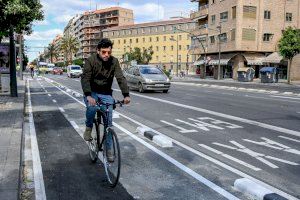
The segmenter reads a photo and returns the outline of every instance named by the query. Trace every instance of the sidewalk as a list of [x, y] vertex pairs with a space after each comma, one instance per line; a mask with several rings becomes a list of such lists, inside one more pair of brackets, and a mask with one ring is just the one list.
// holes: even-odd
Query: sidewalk
[[207, 84], [212, 85], [229, 86], [240, 87], [258, 89], [277, 90], [281, 92], [289, 92], [300, 93], [300, 81], [295, 81], [291, 83], [293, 84], [287, 84], [287, 80], [281, 80], [280, 79], [278, 83], [262, 83], [261, 84], [260, 79], [256, 79], [255, 78], [253, 82], [240, 82], [236, 80], [230, 79], [224, 79], [218, 80], [211, 78], [201, 79], [199, 76], [195, 75], [189, 75], [182, 78], [174, 76], [173, 75], [172, 82], [187, 82], [192, 83]]
[[0, 94], [0, 200], [10, 200], [19, 199], [19, 179], [21, 173], [20, 168], [21, 170], [21, 147], [24, 112], [25, 85], [25, 81], [18, 80], [18, 97], [12, 97], [5, 95]]

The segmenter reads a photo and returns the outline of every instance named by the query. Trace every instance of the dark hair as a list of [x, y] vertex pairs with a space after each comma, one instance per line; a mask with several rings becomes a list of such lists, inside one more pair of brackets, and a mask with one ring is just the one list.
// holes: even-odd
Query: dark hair
[[102, 38], [104, 39], [101, 39], [97, 46], [97, 49], [100, 50], [102, 48], [107, 48], [111, 47], [112, 49], [113, 45], [113, 44], [111, 40], [107, 38]]

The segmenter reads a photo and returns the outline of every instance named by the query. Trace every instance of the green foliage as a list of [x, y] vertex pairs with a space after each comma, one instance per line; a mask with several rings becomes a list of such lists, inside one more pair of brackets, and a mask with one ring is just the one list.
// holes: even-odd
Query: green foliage
[[123, 55], [124, 59], [125, 57], [129, 58], [127, 60], [128, 63], [132, 61], [132, 60], [136, 60], [138, 64], [148, 64], [151, 60], [154, 52], [152, 46], [147, 49], [144, 49], [143, 52], [140, 48], [136, 47], [135, 46], [134, 51], [132, 51], [128, 52]]
[[58, 53], [55, 48], [55, 45], [53, 44], [49, 44], [49, 46], [47, 48], [47, 52], [45, 56], [46, 58], [50, 58], [51, 63], [53, 63], [53, 58], [57, 58], [58, 57]]
[[75, 54], [79, 49], [79, 44], [78, 40], [74, 37], [70, 35], [63, 36], [60, 48], [61, 52], [62, 50], [66, 56], [69, 65], [70, 64], [71, 64], [73, 60], [73, 54]]
[[44, 17], [42, 9], [41, 11], [42, 6], [39, 1], [35, 0], [1, 0], [0, 3], [0, 42], [3, 36], [4, 37], [5, 37], [9, 35], [9, 29], [11, 26], [13, 27], [15, 32], [20, 33], [24, 32], [26, 34], [30, 34], [32, 31], [32, 23], [36, 20], [41, 21]]
[[285, 58], [290, 59], [292, 59], [296, 54], [300, 53], [300, 29], [295, 29], [291, 27], [288, 27], [284, 32], [280, 40], [278, 45], [280, 54]]
[[81, 65], [79, 66], [83, 67], [83, 60], [84, 59], [80, 58], [73, 61], [74, 66], [75, 65]]

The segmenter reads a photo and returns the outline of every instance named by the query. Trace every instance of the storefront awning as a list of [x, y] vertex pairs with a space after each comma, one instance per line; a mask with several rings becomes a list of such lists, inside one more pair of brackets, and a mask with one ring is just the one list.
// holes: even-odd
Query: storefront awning
[[265, 63], [272, 63], [279, 64], [283, 59], [284, 58], [280, 55], [279, 54], [278, 52], [275, 52], [266, 57], [263, 61]]
[[249, 54], [244, 54], [245, 60], [246, 58], [247, 64], [248, 66], [255, 65], [264, 65], [263, 62], [265, 58], [263, 55]]
[[204, 60], [197, 60], [199, 61], [195, 61], [193, 65], [196, 66], [196, 65], [200, 65], [204, 64]]
[[[227, 59], [220, 59], [220, 65], [227, 65], [229, 61], [231, 58]], [[219, 63], [219, 59], [215, 60], [211, 60], [207, 63], [210, 65], [218, 65]]]
[[237, 71], [238, 72], [248, 72], [250, 70], [254, 71], [254, 69], [250, 67], [239, 67]]

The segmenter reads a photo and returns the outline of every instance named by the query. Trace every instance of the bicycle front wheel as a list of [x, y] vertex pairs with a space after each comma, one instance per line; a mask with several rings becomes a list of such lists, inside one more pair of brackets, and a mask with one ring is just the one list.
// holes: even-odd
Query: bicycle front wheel
[[89, 151], [89, 155], [92, 162], [95, 163], [97, 161], [98, 157], [99, 148], [98, 147], [98, 138], [99, 140], [98, 136], [100, 135], [99, 132], [100, 131], [99, 128], [99, 123], [97, 122], [94, 123], [95, 126], [96, 134], [92, 134], [92, 140], [88, 142]]
[[[108, 135], [110, 134], [112, 138], [112, 144], [111, 148], [108, 149], [106, 144], [104, 142], [103, 147], [103, 163], [105, 168], [105, 172], [107, 177], [107, 179], [111, 187], [115, 187], [118, 183], [120, 174], [121, 163], [121, 159], [120, 150], [119, 144], [117, 136], [115, 132], [112, 128], [108, 128], [107, 131], [106, 140], [107, 140], [109, 136]], [[108, 152], [106, 152], [110, 150], [111, 152], [110, 157], [108, 157]], [[113, 160], [112, 158], [111, 156], [113, 156]]]

